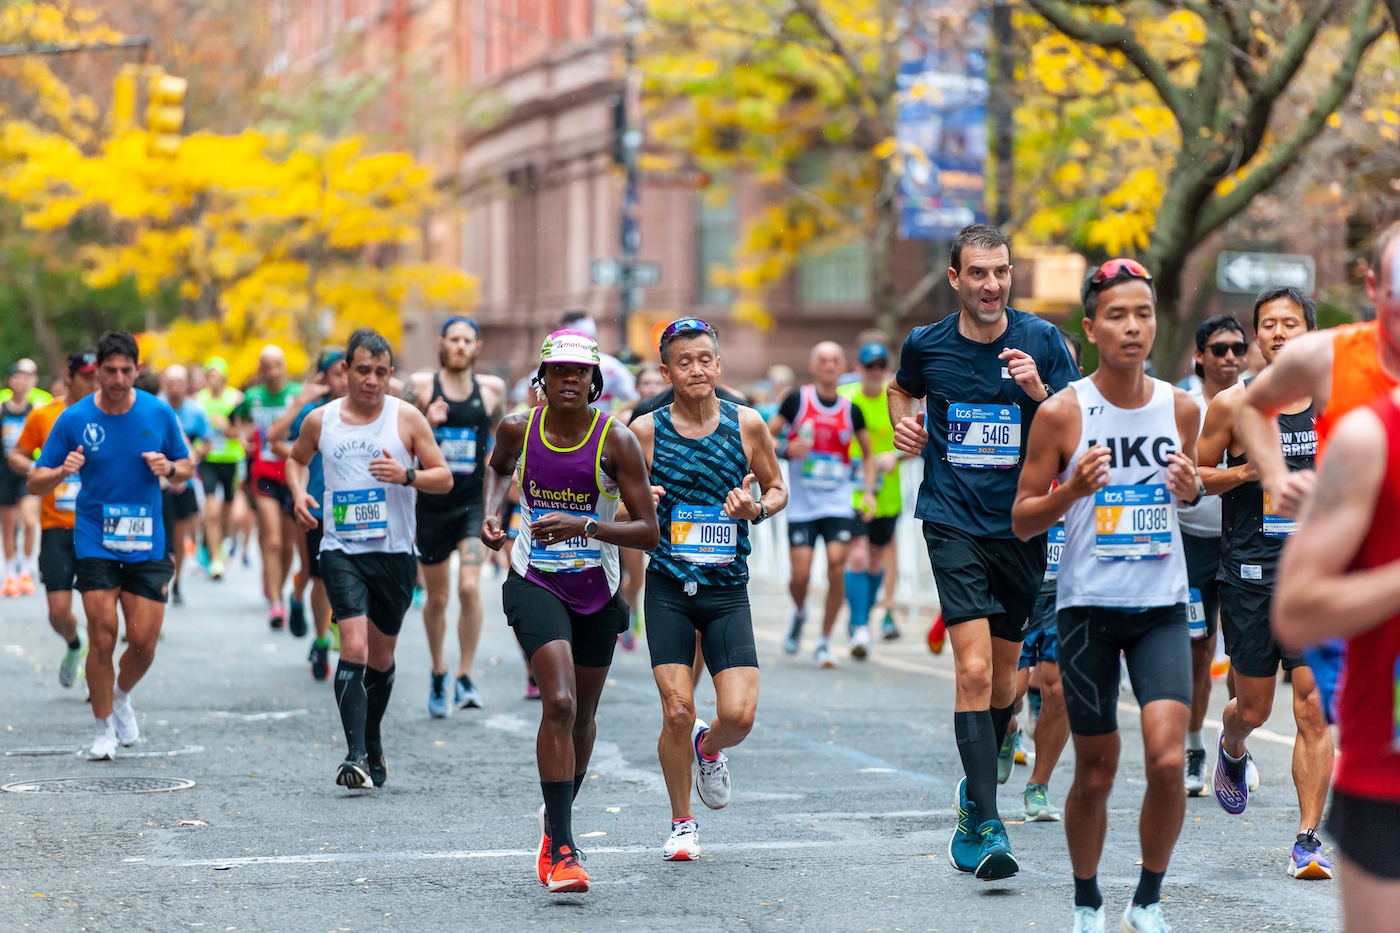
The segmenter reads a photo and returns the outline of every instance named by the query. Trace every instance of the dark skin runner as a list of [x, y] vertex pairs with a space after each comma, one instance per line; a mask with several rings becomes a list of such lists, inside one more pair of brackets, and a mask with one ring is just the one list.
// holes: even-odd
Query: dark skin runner
[[[610, 668], [575, 665], [569, 641], [561, 639], [544, 644], [528, 660], [543, 701], [542, 719], [537, 739], [537, 761], [541, 781], [567, 781], [587, 769], [596, 733], [595, 712]], [[639, 442], [627, 427], [616, 421], [605, 438], [601, 461], [604, 472], [618, 483], [629, 520], [599, 523], [596, 537], [599, 541], [649, 552], [658, 545], [659, 533], [648, 473]], [[545, 436], [553, 447], [572, 448], [584, 442], [595, 416], [588, 400], [594, 367], [569, 363], [551, 363], [545, 365], [544, 391], [548, 404], [543, 414]], [[496, 443], [484, 480], [485, 519], [481, 537], [486, 546], [498, 551], [508, 538], [500, 520], [501, 508], [524, 446], [529, 412], [508, 415], [497, 428]], [[531, 535], [545, 542], [584, 535], [585, 517], [553, 512], [528, 525]]]

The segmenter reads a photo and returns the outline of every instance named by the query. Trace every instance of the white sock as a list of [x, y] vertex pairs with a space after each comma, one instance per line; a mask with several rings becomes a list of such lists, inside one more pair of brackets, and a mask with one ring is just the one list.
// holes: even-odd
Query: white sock
[[113, 694], [114, 703], [129, 703], [130, 693], [117, 686], [114, 683]]
[[20, 558], [17, 556], [8, 562], [6, 570], [7, 575], [12, 576], [18, 576], [21, 572]]
[[1204, 751], [1203, 737], [1201, 731], [1187, 732], [1186, 743], [1186, 749], [1193, 751]]
[[110, 716], [105, 718], [95, 718], [95, 730], [98, 737], [115, 734], [114, 726]]
[[827, 634], [822, 634], [819, 640], [820, 644], [824, 646], [829, 646], [830, 636]]

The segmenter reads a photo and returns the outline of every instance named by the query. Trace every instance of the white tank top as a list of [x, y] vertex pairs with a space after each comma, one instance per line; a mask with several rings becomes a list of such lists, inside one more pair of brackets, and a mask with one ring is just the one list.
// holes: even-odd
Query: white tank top
[[367, 425], [351, 425], [341, 418], [343, 398], [326, 404], [319, 445], [324, 472], [322, 551], [339, 550], [349, 554], [376, 553], [415, 553], [415, 491], [408, 486], [378, 482], [369, 472], [370, 460], [389, 455], [407, 467], [413, 462], [399, 434], [399, 398], [386, 395], [379, 419]]
[[1081, 457], [1094, 442], [1111, 450], [1109, 486], [1071, 504], [1065, 515], [1065, 543], [1058, 570], [1057, 610], [1080, 605], [1134, 610], [1188, 602], [1186, 566], [1174, 500], [1166, 486], [1167, 454], [1181, 450], [1172, 385], [1154, 378], [1150, 404], [1138, 409], [1121, 409], [1109, 403], [1088, 377], [1070, 384], [1081, 410], [1081, 436], [1068, 466], [1059, 476], [1060, 484], [1068, 483]]

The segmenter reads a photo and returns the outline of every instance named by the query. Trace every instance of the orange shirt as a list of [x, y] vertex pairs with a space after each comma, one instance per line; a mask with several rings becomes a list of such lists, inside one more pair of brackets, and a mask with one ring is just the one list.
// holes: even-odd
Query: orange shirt
[[[79, 477], [75, 475], [64, 482], [54, 491], [41, 500], [40, 528], [73, 529], [75, 525], [75, 506], [77, 491], [80, 485]], [[17, 444], [20, 448], [37, 451], [42, 449], [56, 421], [66, 406], [64, 398], [60, 397], [49, 404], [32, 411], [27, 419]]]
[[1326, 407], [1317, 417], [1317, 463], [1321, 463], [1327, 439], [1335, 425], [1350, 411], [1371, 404], [1397, 386], [1398, 382], [1382, 369], [1378, 354], [1379, 323], [1374, 321], [1333, 327], [1333, 357], [1330, 396]]

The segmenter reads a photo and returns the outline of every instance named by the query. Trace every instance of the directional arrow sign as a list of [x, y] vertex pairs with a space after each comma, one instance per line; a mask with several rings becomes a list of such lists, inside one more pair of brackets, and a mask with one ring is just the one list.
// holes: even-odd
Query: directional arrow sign
[[[591, 264], [590, 277], [593, 284], [605, 287], [611, 287], [622, 284], [626, 267], [625, 263], [618, 259], [596, 259]], [[662, 271], [660, 263], [654, 262], [633, 261], [630, 285], [638, 287], [656, 286], [661, 280]]]
[[1311, 295], [1315, 284], [1315, 264], [1312, 256], [1269, 253], [1225, 251], [1219, 254], [1217, 266], [1217, 286], [1222, 292], [1255, 294], [1270, 286], [1293, 286]]

